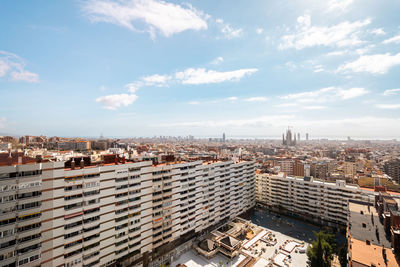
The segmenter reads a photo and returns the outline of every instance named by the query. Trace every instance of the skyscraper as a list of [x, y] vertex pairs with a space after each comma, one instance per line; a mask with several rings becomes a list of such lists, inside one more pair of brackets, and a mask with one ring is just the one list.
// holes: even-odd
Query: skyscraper
[[306, 141], [310, 140], [309, 139], [309, 135], [310, 134], [306, 133]]
[[224, 143], [226, 141], [226, 137], [225, 133], [223, 133], [222, 140]]

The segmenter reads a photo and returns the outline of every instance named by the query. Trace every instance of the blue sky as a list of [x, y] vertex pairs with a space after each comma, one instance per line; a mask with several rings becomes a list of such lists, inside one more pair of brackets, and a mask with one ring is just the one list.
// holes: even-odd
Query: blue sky
[[170, 1], [148, 0], [113, 1], [102, 0], [84, 1], [0, 1], [0, 90], [2, 102], [0, 109], [0, 132], [18, 134], [73, 136], [137, 136], [172, 135], [217, 136], [226, 131], [228, 137], [279, 137], [287, 126], [294, 126], [294, 131], [318, 137], [400, 138], [400, 1], [345, 0], [229, 1]]

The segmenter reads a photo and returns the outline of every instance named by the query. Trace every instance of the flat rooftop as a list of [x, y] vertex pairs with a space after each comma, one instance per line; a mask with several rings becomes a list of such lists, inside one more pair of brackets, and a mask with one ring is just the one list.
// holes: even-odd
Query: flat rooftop
[[360, 203], [352, 201], [349, 201], [349, 225], [349, 233], [353, 239], [359, 240], [365, 243], [365, 245], [368, 240], [372, 245], [380, 246], [391, 247], [391, 242], [387, 237], [385, 232], [384, 227], [379, 218], [378, 212], [375, 208], [372, 203]]

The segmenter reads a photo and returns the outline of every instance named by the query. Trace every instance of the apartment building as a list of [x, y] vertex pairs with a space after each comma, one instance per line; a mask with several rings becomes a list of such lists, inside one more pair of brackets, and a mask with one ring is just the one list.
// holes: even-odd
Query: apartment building
[[0, 266], [108, 266], [119, 262], [135, 265], [147, 265], [175, 246], [218, 222], [234, 217], [255, 205], [254, 185], [255, 163], [250, 161], [235, 162], [231, 161], [211, 162], [193, 161], [153, 166], [151, 161], [130, 162], [116, 156], [113, 163], [88, 164], [78, 158], [68, 162], [46, 162], [0, 166], [1, 189], [0, 194]]
[[346, 185], [345, 181], [338, 180], [334, 183], [323, 182], [309, 177], [296, 177], [286, 176], [284, 173], [274, 174], [261, 173], [256, 175], [256, 199], [258, 204], [294, 215], [322, 224], [327, 224], [333, 226], [345, 226], [347, 222], [348, 204], [348, 199], [369, 199], [370, 192], [361, 190], [357, 185]]
[[384, 172], [388, 175], [394, 180], [399, 183], [400, 181], [400, 158], [395, 159], [397, 158], [386, 161], [384, 164]]
[[322, 179], [324, 179], [328, 178], [333, 171], [334, 169], [334, 162], [332, 161], [321, 161], [317, 162], [313, 162], [311, 163], [310, 172], [311, 176]]
[[293, 173], [295, 161], [291, 159], [286, 159], [282, 160], [279, 160], [278, 162], [278, 166], [280, 166], [280, 171], [286, 173], [288, 175], [293, 175]]
[[57, 144], [57, 148], [60, 150], [73, 150], [84, 151], [90, 149], [90, 142], [86, 140], [78, 140], [76, 141], [70, 141], [58, 142]]
[[356, 174], [356, 164], [353, 162], [344, 162], [343, 167], [343, 171], [345, 176], [347, 177], [354, 178]]

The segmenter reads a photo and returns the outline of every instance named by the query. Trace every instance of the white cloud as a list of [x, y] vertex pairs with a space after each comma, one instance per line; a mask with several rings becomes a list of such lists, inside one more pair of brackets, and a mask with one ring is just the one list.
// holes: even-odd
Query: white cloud
[[218, 99], [209, 100], [201, 101], [199, 100], [195, 101], [191, 101], [187, 103], [191, 105], [209, 104], [214, 104], [226, 102], [234, 102], [238, 100], [239, 100], [239, 98], [234, 96], [230, 97], [229, 97]]
[[211, 64], [215, 65], [219, 65], [220, 64], [224, 61], [223, 57], [219, 57], [221, 56], [218, 57], [211, 62]]
[[228, 101], [235, 101], [239, 99], [240, 98], [234, 96], [232, 97], [224, 98]]
[[369, 130], [369, 134], [374, 135], [374, 134], [381, 135], [383, 131], [390, 131], [396, 134], [400, 133], [400, 119], [396, 118], [376, 117], [367, 116], [361, 117], [355, 117], [336, 119], [323, 119], [321, 120], [308, 118], [303, 118], [292, 115], [272, 115], [270, 116], [262, 116], [254, 118], [214, 120], [200, 121], [174, 122], [162, 124], [156, 126], [167, 127], [208, 127], [217, 128], [226, 127], [237, 128], [235, 127], [256, 129], [257, 128], [265, 128], [271, 131], [276, 129], [280, 131], [290, 125], [297, 129], [306, 129], [311, 132], [317, 132], [332, 135], [336, 135], [359, 134]]
[[26, 64], [24, 60], [15, 54], [4, 51], [0, 51], [0, 78], [8, 76], [11, 81], [23, 81], [27, 82], [34, 83], [39, 81], [39, 75], [35, 73], [29, 71], [24, 68]]
[[329, 0], [327, 4], [328, 4], [328, 11], [343, 11], [347, 10], [347, 8], [355, 1], [353, 0]]
[[315, 69], [312, 71], [316, 73], [325, 71], [324, 67], [321, 65], [317, 65], [313, 68]]
[[[254, 68], [246, 69], [242, 69], [231, 71], [222, 72], [213, 70], [207, 70], [204, 68], [189, 68], [187, 69], [176, 73], [172, 75], [164, 75], [156, 74], [148, 76], [142, 77], [137, 81], [127, 84], [128, 90], [129, 92], [134, 93], [140, 88], [146, 86], [158, 86], [156, 87], [168, 86], [175, 83], [186, 84], [202, 84], [219, 83], [229, 81], [238, 81], [246, 75], [250, 75], [259, 70]], [[216, 59], [219, 61], [223, 61], [222, 57]]]
[[313, 119], [308, 116], [304, 117], [296, 114], [297, 115], [274, 115], [243, 118], [234, 118], [232, 119], [226, 118], [218, 120], [205, 120], [189, 121], [171, 122], [154, 125], [155, 127], [176, 128], [190, 128], [192, 132], [194, 127], [200, 132], [206, 132], [211, 133], [222, 129], [229, 130], [231, 133], [236, 132], [248, 133], [265, 135], [266, 132], [277, 137], [281, 136], [283, 130], [289, 125], [293, 126], [296, 132], [310, 132], [315, 137], [327, 137], [334, 138], [352, 136], [368, 138], [382, 137], [391, 138], [400, 134], [400, 118], [382, 117], [368, 116], [340, 118], [334, 119], [329, 118], [319, 119]]
[[[117, 94], [100, 97], [96, 99], [96, 102], [102, 103], [106, 109], [116, 109], [123, 106], [127, 106], [133, 103], [137, 98], [136, 92], [142, 87], [149, 86], [158, 86], [156, 87], [169, 86], [172, 84], [190, 84], [195, 85], [217, 83], [232, 81], [230, 82], [238, 81], [245, 76], [250, 75], [258, 70], [254, 68], [250, 69], [241, 69], [232, 71], [222, 72], [211, 70], [207, 70], [203, 68], [189, 68], [181, 72], [177, 72], [173, 75], [164, 75], [156, 74], [143, 77], [136, 81], [126, 84], [126, 87], [129, 94]], [[224, 100], [234, 101], [238, 99], [237, 97], [231, 97]], [[193, 101], [188, 104], [196, 105], [201, 103], [198, 101]]]
[[395, 36], [391, 38], [387, 39], [382, 42], [384, 44], [392, 44], [390, 43], [400, 44], [400, 35], [396, 35], [398, 36]]
[[305, 106], [302, 108], [309, 110], [319, 110], [327, 108], [324, 106], [315, 106], [309, 105], [311, 106]]
[[35, 73], [30, 72], [25, 70], [21, 70], [19, 71], [14, 71], [10, 73], [11, 79], [11, 80], [16, 81], [24, 81], [33, 83], [39, 81], [39, 76]]
[[142, 77], [142, 80], [146, 86], [153, 86], [151, 85], [161, 86], [165, 85], [172, 77], [168, 75], [163, 75], [155, 74], [153, 75]]
[[298, 103], [280, 103], [282, 104], [277, 104], [273, 106], [280, 108], [293, 107], [297, 107], [298, 105]]
[[0, 59], [0, 77], [4, 77], [9, 70], [10, 68], [9, 64], [6, 64], [8, 63]]
[[400, 109], [400, 104], [376, 104], [375, 106], [378, 108], [383, 109]]
[[199, 101], [201, 100], [191, 101], [187, 103], [192, 105], [209, 104], [214, 104], [226, 102], [234, 102], [238, 101], [247, 102], [265, 102], [269, 100], [267, 97], [263, 97], [261, 96], [257, 97], [241, 98], [235, 96], [229, 97], [218, 99], [211, 100]]
[[379, 35], [384, 35], [387, 33], [381, 28], [375, 28], [377, 29], [373, 29], [370, 31], [372, 34]]
[[363, 88], [352, 88], [350, 89], [346, 89], [348, 90], [342, 89], [338, 89], [337, 93], [338, 94], [336, 95], [345, 100], [355, 98], [366, 94], [370, 92]]
[[244, 99], [244, 101], [249, 102], [264, 102], [268, 101], [268, 98], [266, 97], [252, 97]]
[[221, 19], [216, 19], [216, 21], [219, 26], [224, 38], [229, 39], [237, 38], [242, 36], [243, 32], [243, 29], [239, 28], [236, 29], [231, 26], [230, 24], [226, 23]]
[[263, 28], [257, 28], [256, 31], [257, 34], [262, 34], [264, 30]]
[[358, 45], [364, 43], [359, 38], [362, 28], [371, 23], [371, 19], [367, 19], [360, 21], [350, 22], [346, 21], [339, 24], [328, 27], [326, 26], [311, 26], [311, 18], [309, 15], [306, 15], [298, 17], [295, 32], [283, 36], [279, 45], [279, 49], [283, 49], [294, 48], [298, 50], [315, 46], [325, 46], [342, 47]]
[[[200, 30], [207, 29], [207, 15], [189, 5], [186, 7], [176, 4], [170, 3], [160, 0], [134, 0], [122, 1], [100, 0], [92, 0], [85, 3], [83, 7], [84, 11], [92, 22], [106, 22], [115, 24], [129, 29], [135, 31], [146, 31], [154, 38], [157, 31], [167, 37], [188, 30]], [[143, 30], [138, 28], [142, 22], [148, 27]]]
[[346, 72], [350, 71], [355, 72], [366, 72], [374, 74], [384, 74], [389, 71], [389, 69], [395, 66], [400, 64], [400, 53], [393, 55], [387, 54], [363, 55], [356, 60], [352, 62], [346, 63], [340, 66], [336, 71], [342, 72]]
[[383, 94], [385, 96], [395, 95], [400, 94], [400, 88], [398, 89], [393, 89], [385, 90]]
[[310, 102], [319, 103], [331, 101], [335, 99], [340, 99], [345, 100], [361, 96], [370, 92], [363, 88], [357, 88], [343, 89], [335, 87], [327, 87], [318, 90], [299, 93], [285, 95], [280, 97], [281, 99], [288, 100], [293, 100], [299, 102]]
[[236, 119], [232, 120], [225, 120], [215, 121], [211, 120], [207, 121], [197, 121], [185, 122], [171, 123], [160, 125], [163, 127], [242, 127], [244, 126], [255, 127], [273, 125], [277, 123], [281, 124], [281, 121], [286, 121], [294, 118], [294, 116], [288, 115], [274, 115], [272, 116], [264, 116], [256, 118], [252, 118], [241, 120]]
[[195, 69], [194, 68], [190, 68], [181, 72], [177, 72], [174, 77], [183, 84], [203, 84], [218, 83], [228, 81], [237, 81], [247, 75], [250, 75], [258, 71], [258, 70], [254, 68], [250, 69], [241, 69], [233, 71], [221, 72], [213, 70], [207, 70], [203, 68], [199, 68]]
[[110, 95], [98, 97], [95, 102], [101, 103], [105, 109], [114, 110], [120, 107], [127, 106], [131, 104], [137, 99], [137, 95], [133, 94], [113, 94], [115, 95]]

